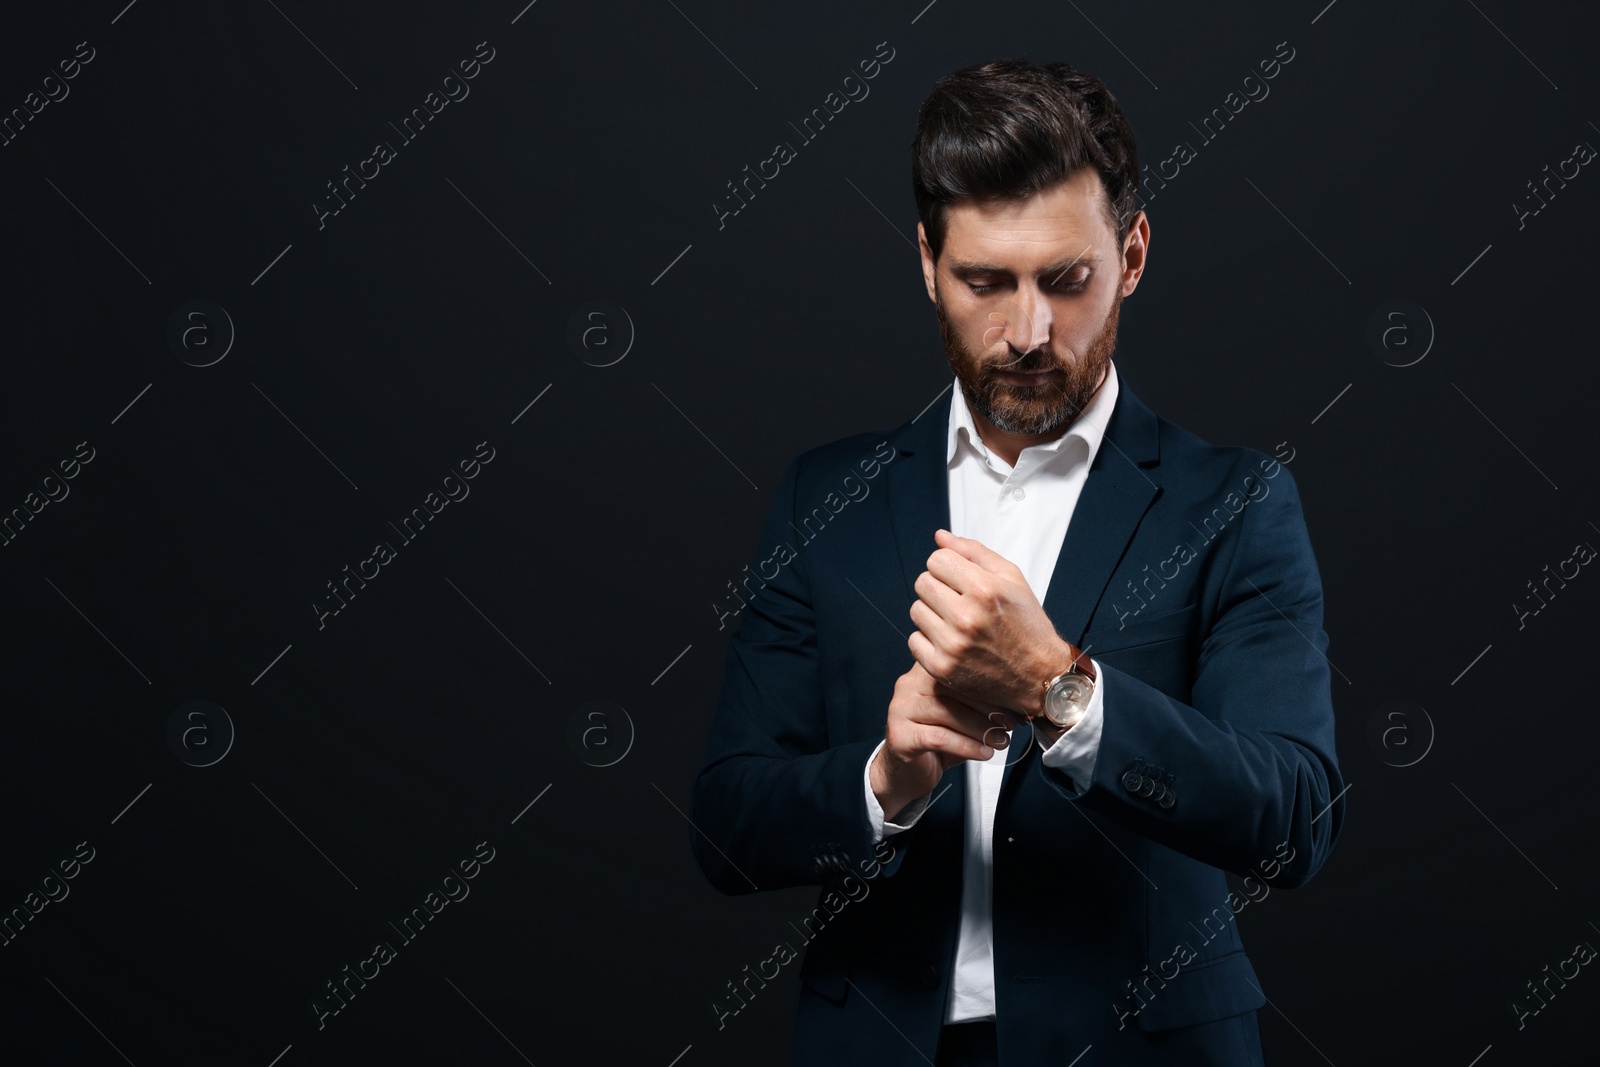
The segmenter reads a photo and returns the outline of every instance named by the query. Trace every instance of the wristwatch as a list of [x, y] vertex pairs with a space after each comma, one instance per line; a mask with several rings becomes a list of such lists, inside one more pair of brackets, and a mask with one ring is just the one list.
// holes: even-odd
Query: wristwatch
[[1081, 719], [1087, 710], [1096, 682], [1093, 674], [1079, 667], [1079, 660], [1086, 658], [1081, 650], [1066, 669], [1043, 683], [1042, 717], [1052, 726], [1061, 731], [1069, 729]]

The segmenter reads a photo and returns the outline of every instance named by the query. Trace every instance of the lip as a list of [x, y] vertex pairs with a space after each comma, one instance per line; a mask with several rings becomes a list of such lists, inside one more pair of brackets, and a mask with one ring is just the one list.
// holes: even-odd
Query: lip
[[1001, 377], [1010, 384], [1024, 386], [1036, 386], [1041, 385], [1048, 381], [1054, 372], [1047, 371], [1034, 374], [1019, 374], [1011, 372], [1002, 372]]

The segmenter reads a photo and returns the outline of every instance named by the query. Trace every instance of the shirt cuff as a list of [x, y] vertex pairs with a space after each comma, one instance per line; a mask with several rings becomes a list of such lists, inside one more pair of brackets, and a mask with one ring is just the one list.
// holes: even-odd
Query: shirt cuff
[[1091, 659], [1096, 680], [1085, 714], [1050, 746], [1042, 747], [1040, 758], [1043, 764], [1063, 771], [1077, 788], [1074, 796], [1082, 796], [1092, 778], [1103, 726], [1103, 696], [1105, 676], [1097, 660]]
[[908, 804], [896, 817], [898, 822], [885, 821], [883, 810], [872, 788], [870, 774], [871, 764], [886, 743], [886, 739], [879, 743], [868, 758], [863, 776], [867, 812], [873, 831], [873, 843], [881, 842], [888, 836], [911, 828], [931, 803], [931, 793]]

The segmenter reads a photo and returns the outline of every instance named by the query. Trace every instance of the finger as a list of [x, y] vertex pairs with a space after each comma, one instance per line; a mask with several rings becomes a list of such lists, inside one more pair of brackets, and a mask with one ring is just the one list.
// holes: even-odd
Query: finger
[[913, 630], [908, 639], [907, 646], [932, 681], [942, 681], [949, 672], [960, 664], [946, 649], [956, 647], [956, 635], [943, 621], [931, 614], [931, 609], [923, 608], [924, 615], [931, 632], [938, 638], [937, 642], [921, 629]]
[[928, 668], [930, 658], [943, 655], [935, 645], [920, 629], [912, 632], [907, 642], [915, 660], [912, 667], [906, 672], [914, 692], [958, 702], [981, 715], [992, 724], [1001, 724], [1007, 729], [1013, 729], [1028, 718], [1017, 710], [1008, 706], [986, 702], [969, 696], [951, 686]]
[[[968, 700], [930, 674], [919, 660], [907, 673], [911, 678], [913, 691], [922, 694], [931, 702], [945, 701], [945, 711], [953, 714], [964, 707], [969, 713], [965, 735], [993, 748], [1005, 748], [1009, 746], [1011, 732], [1026, 719], [1020, 714], [1009, 709]], [[963, 756], [959, 758], [988, 758]], [[923, 718], [914, 714], [914, 719]], [[945, 768], [952, 764], [945, 762]]]
[[926, 702], [911, 712], [912, 721], [941, 726], [959, 732], [976, 741], [998, 748], [1006, 747], [1010, 731], [1016, 727], [1010, 716], [1002, 712], [990, 714], [973, 708], [959, 698], [936, 695], [926, 697]]
[[929, 673], [931, 691], [934, 695], [956, 700], [985, 715], [993, 711], [1015, 714], [1014, 710], [1001, 705], [983, 701], [956, 688], [942, 678]]
[[976, 539], [961, 537], [948, 530], [939, 529], [935, 531], [935, 541], [943, 548], [950, 548], [985, 570], [998, 574], [1007, 574], [1014, 565], [1008, 560]]
[[980, 740], [994, 747], [1005, 747], [1000, 738], [1008, 739], [1018, 726], [1027, 721], [1024, 717], [1005, 709], [996, 708], [992, 710], [977, 710], [984, 723], [984, 728], [981, 734], [977, 735]]
[[[929, 570], [924, 570], [913, 583], [913, 589], [919, 601], [931, 608], [942, 617], [948, 618], [950, 613], [961, 600], [962, 593], [943, 578]], [[935, 557], [930, 557], [930, 565]]]
[[989, 760], [995, 748], [963, 732], [936, 724], [913, 720], [910, 729], [910, 748], [913, 753], [935, 752], [962, 760]]
[[955, 626], [925, 601], [919, 600], [913, 602], [908, 614], [917, 627], [913, 635], [920, 634], [931, 647], [946, 655], [948, 649], [955, 647], [959, 635]]
[[907, 646], [914, 658], [915, 667], [920, 670], [912, 679], [919, 691], [932, 692], [931, 687], [938, 678], [928, 666], [930, 655], [937, 651], [923, 632], [919, 629], [912, 631], [907, 640]]
[[956, 592], [963, 595], [970, 593], [977, 582], [981, 581], [986, 570], [948, 543], [932, 552], [926, 562], [926, 571]]
[[999, 725], [1006, 729], [1012, 729], [1026, 721], [1027, 717], [1017, 710], [1001, 705], [981, 701], [968, 697], [953, 689], [945, 683], [934, 679], [934, 696], [958, 701], [980, 715], [991, 725]]

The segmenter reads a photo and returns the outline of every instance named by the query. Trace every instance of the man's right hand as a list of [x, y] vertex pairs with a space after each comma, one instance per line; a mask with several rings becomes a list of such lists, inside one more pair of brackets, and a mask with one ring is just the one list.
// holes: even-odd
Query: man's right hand
[[886, 722], [886, 741], [870, 767], [870, 785], [889, 822], [907, 805], [932, 791], [946, 769], [964, 760], [988, 760], [996, 748], [1005, 748], [1009, 742], [1009, 732], [1024, 719], [1014, 712], [964, 699], [914, 661], [911, 669], [897, 679]]

